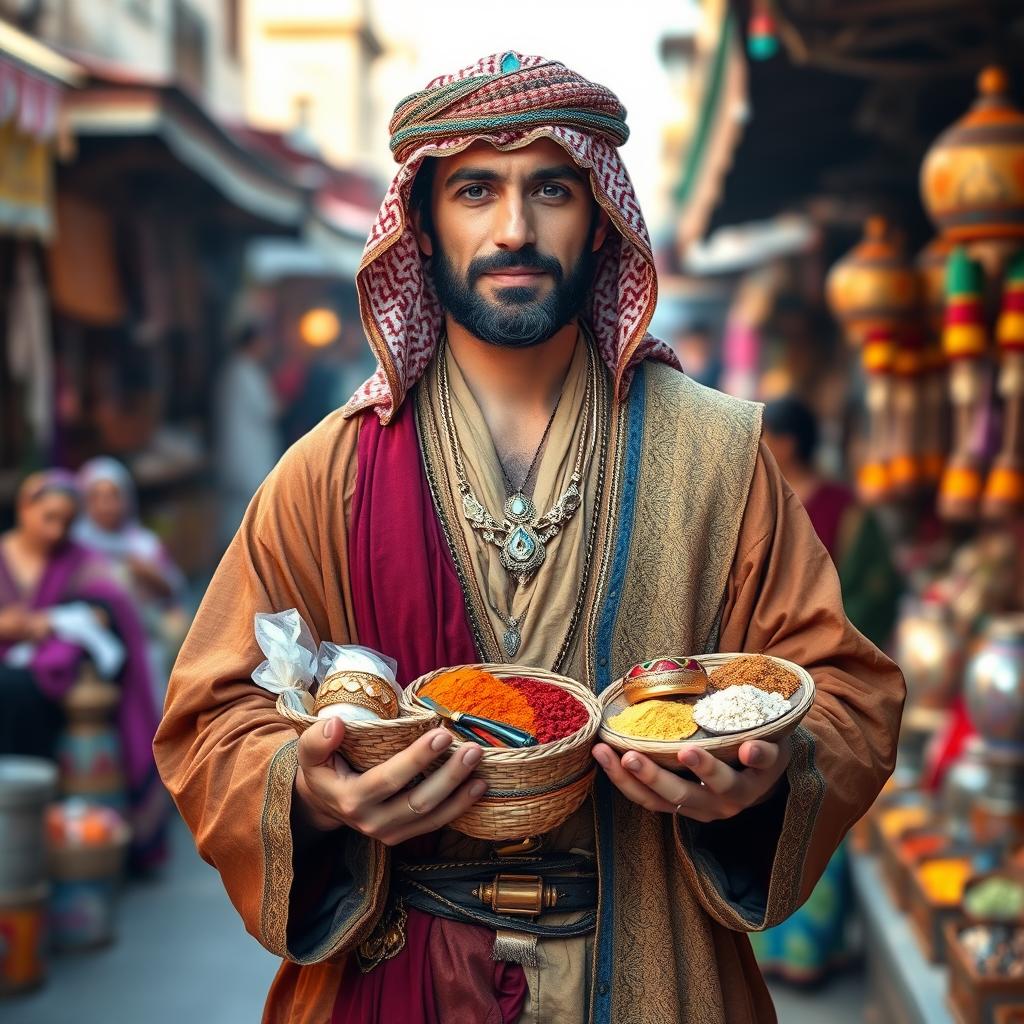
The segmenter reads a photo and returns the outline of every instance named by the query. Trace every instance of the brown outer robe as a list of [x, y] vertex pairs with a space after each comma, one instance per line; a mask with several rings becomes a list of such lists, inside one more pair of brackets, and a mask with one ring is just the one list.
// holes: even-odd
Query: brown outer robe
[[[334, 861], [345, 862], [356, 876], [356, 893], [369, 894], [348, 918], [344, 929], [313, 948], [295, 949], [290, 941], [288, 897], [302, 896], [292, 884], [292, 852], [288, 817], [295, 766], [295, 730], [275, 713], [272, 696], [251, 683], [248, 675], [262, 657], [253, 637], [253, 613], [297, 607], [317, 637], [344, 643], [355, 636], [347, 568], [347, 520], [355, 479], [358, 422], [334, 414], [293, 447], [260, 489], [209, 588], [174, 670], [155, 749], [160, 770], [205, 859], [215, 866], [248, 931], [273, 952], [286, 958], [268, 998], [264, 1021], [329, 1022], [346, 951], [372, 927], [387, 860], [375, 844], [361, 844], [355, 854], [343, 833], [324, 842]], [[727, 1022], [774, 1020], [774, 1013], [742, 932], [769, 924], [805, 899], [844, 832], [868, 806], [892, 769], [904, 690], [898, 670], [845, 621], [835, 573], [805, 514], [764, 449], [758, 455], [728, 582], [721, 631], [721, 650], [764, 650], [806, 665], [815, 675], [819, 698], [807, 718], [789, 776], [791, 789], [813, 775], [824, 802], [787, 878], [772, 876], [765, 919], [747, 920], [707, 872], [707, 857], [749, 847], [743, 819], [691, 831], [681, 821], [680, 866], [708, 918]], [[809, 823], [799, 821], [789, 800], [781, 839], [809, 831]], [[627, 950], [636, 937], [625, 935], [620, 948]]]

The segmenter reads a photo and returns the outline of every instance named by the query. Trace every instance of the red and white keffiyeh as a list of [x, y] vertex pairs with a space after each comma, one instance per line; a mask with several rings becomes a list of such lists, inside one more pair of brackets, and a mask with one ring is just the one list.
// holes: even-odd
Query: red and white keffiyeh
[[[538, 138], [550, 138], [564, 147], [577, 165], [588, 171], [593, 194], [614, 226], [600, 252], [590, 306], [585, 312], [602, 356], [613, 373], [616, 398], [624, 396], [634, 367], [647, 357], [679, 366], [669, 346], [647, 333], [657, 299], [657, 279], [649, 235], [628, 173], [608, 132], [569, 126], [607, 117], [617, 102], [609, 91], [544, 58], [508, 53], [491, 55], [452, 75], [436, 78], [423, 92], [402, 102], [395, 114], [409, 124], [408, 112], [423, 97], [440, 96], [428, 115], [435, 121], [419, 122], [416, 142], [394, 146], [401, 165], [386, 195], [368, 239], [356, 278], [362, 322], [380, 366], [344, 407], [346, 416], [372, 406], [385, 424], [427, 367], [445, 321], [408, 215], [410, 191], [423, 159], [451, 155], [482, 139], [503, 151], [524, 147]], [[504, 86], [511, 124], [550, 113], [552, 123], [503, 129], [500, 102], [492, 93]], [[462, 121], [479, 127], [481, 109], [486, 111], [487, 130], [452, 135]], [[482, 79], [481, 90], [452, 87], [476, 76]], [[423, 123], [437, 124], [437, 138], [423, 136]], [[477, 93], [491, 93], [484, 108]]]

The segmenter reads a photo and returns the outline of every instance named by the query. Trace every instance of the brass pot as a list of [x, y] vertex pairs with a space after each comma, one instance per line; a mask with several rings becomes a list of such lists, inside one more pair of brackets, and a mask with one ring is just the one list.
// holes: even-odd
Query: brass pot
[[873, 330], [890, 330], [912, 324], [918, 313], [919, 287], [917, 273], [906, 258], [902, 247], [885, 218], [875, 216], [868, 219], [863, 240], [832, 266], [826, 284], [826, 294], [832, 313], [843, 327], [850, 343], [861, 344]]
[[1024, 115], [1010, 100], [1008, 76], [1001, 68], [988, 67], [978, 77], [978, 97], [968, 112], [937, 138], [926, 155], [921, 170], [920, 186], [924, 205], [940, 232], [950, 240], [964, 242], [1000, 238], [1022, 239], [1024, 235]]

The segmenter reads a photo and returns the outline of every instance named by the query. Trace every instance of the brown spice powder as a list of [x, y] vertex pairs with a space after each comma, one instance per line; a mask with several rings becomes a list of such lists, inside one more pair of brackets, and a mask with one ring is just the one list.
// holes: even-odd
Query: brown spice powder
[[801, 684], [799, 678], [792, 672], [763, 655], [748, 655], [737, 658], [713, 670], [709, 675], [710, 686], [716, 690], [722, 690], [728, 687], [747, 684], [766, 692], [775, 692], [788, 699], [798, 690]]

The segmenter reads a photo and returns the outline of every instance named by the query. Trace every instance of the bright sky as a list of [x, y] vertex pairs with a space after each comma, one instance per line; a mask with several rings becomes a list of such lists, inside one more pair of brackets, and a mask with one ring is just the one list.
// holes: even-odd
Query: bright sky
[[662, 124], [677, 117], [658, 53], [659, 39], [667, 32], [692, 27], [699, 16], [693, 0], [572, 0], [512, 0], [503, 4], [466, 0], [372, 0], [373, 21], [380, 33], [407, 52], [407, 60], [391, 65], [380, 83], [382, 93], [394, 89], [392, 104], [439, 74], [452, 72], [487, 54], [512, 50], [557, 59], [615, 91], [627, 109], [631, 136], [622, 152], [646, 213], [651, 218], [658, 204]]

